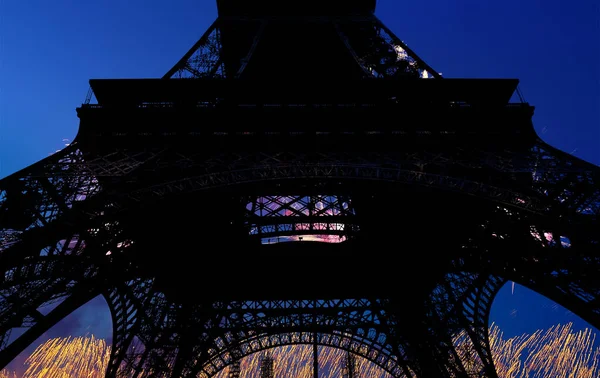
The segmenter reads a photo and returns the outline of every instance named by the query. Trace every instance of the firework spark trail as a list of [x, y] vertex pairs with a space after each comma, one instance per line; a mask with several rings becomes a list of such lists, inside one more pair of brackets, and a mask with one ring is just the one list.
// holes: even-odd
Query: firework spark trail
[[596, 334], [590, 329], [574, 332], [572, 328], [572, 322], [565, 325], [556, 325], [545, 331], [539, 330], [530, 335], [526, 334], [503, 340], [503, 335], [499, 328], [494, 323], [490, 328], [490, 337], [492, 353], [499, 377], [506, 378], [542, 378], [551, 376], [555, 378], [595, 378], [600, 377], [600, 347], [594, 347]]
[[110, 346], [107, 346], [103, 339], [97, 339], [93, 336], [90, 337], [60, 338], [51, 339], [41, 345], [27, 358], [26, 363], [27, 369], [21, 378], [65, 378], [69, 377], [86, 378], [94, 378], [103, 376], [108, 364], [110, 353]]
[[[490, 338], [492, 353], [499, 377], [504, 378], [541, 378], [551, 376], [555, 378], [600, 378], [600, 346], [595, 346], [595, 333], [590, 329], [574, 332], [571, 323], [563, 325], [557, 325], [546, 330], [504, 339], [503, 334], [494, 323], [490, 328]], [[26, 360], [26, 372], [20, 377], [13, 372], [0, 371], [0, 378], [103, 378], [110, 354], [110, 347], [101, 339], [92, 337], [73, 337], [51, 339], [39, 346]], [[275, 360], [275, 377], [304, 378], [312, 378], [312, 345], [293, 345], [274, 348], [268, 351]], [[346, 351], [325, 347], [319, 347], [320, 378], [338, 378], [342, 376]], [[260, 360], [265, 352], [258, 352], [242, 359], [240, 378], [253, 378], [259, 376]], [[362, 358], [356, 358], [357, 370], [359, 378], [390, 378], [390, 376], [372, 363]], [[217, 374], [214, 378], [227, 378], [227, 368]]]

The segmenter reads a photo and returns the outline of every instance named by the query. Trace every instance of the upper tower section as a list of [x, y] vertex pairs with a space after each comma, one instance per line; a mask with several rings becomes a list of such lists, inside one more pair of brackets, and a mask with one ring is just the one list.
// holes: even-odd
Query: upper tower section
[[239, 16], [252, 17], [275, 16], [332, 16], [355, 15], [368, 15], [374, 13], [376, 5], [376, 0], [296, 0], [292, 1], [278, 0], [257, 0], [253, 1], [245, 0], [217, 0], [218, 13], [220, 17], [232, 17]]
[[369, 78], [432, 78], [441, 76], [423, 61], [384, 25], [375, 16], [375, 0], [298, 0], [294, 1], [272, 0], [217, 0], [218, 18], [202, 37], [163, 78], [230, 78], [280, 82], [284, 77], [286, 81], [300, 81], [335, 82]]

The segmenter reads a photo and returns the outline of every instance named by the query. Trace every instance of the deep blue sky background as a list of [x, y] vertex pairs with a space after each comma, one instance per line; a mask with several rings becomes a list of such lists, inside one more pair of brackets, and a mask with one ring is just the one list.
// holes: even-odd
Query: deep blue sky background
[[[73, 140], [79, 124], [74, 109], [84, 101], [90, 78], [150, 78], [163, 76], [200, 37], [216, 16], [215, 0], [179, 0], [173, 1], [143, 0], [107, 0], [92, 2], [68, 0], [34, 0], [12, 1], [0, 0], [0, 179], [43, 158], [65, 145], [63, 139]], [[497, 1], [463, 0], [459, 1], [431, 0], [427, 2], [379, 0], [376, 15], [437, 71], [448, 77], [519, 78], [525, 99], [536, 106], [534, 121], [536, 132], [549, 144], [595, 164], [600, 164], [600, 4], [597, 0], [519, 0]], [[499, 294], [493, 309], [492, 319], [510, 336], [574, 320], [578, 328], [586, 326], [573, 315], [518, 285], [513, 296], [510, 285]], [[110, 337], [110, 319], [103, 300], [99, 299], [82, 308], [45, 336], [93, 333], [100, 337]]]

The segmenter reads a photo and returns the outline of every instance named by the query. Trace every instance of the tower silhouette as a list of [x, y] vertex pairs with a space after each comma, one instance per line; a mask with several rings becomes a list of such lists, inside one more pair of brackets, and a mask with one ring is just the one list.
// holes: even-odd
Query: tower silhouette
[[[532, 127], [533, 107], [526, 103], [509, 103], [519, 81], [514, 79], [450, 79], [441, 77], [375, 17], [375, 1], [307, 0], [294, 5], [268, 0], [218, 0], [218, 20], [163, 78], [89, 80], [96, 104], [87, 101], [77, 110], [81, 125], [75, 141], [65, 149], [0, 181], [0, 306], [0, 365], [4, 366], [53, 325], [93, 297], [102, 294], [110, 307], [114, 333], [107, 377], [209, 377], [247, 355], [281, 345], [307, 344], [337, 347], [375, 363], [394, 377], [496, 377], [488, 337], [488, 318], [493, 297], [506, 280], [513, 280], [550, 298], [598, 328], [600, 324], [600, 226], [600, 169], [543, 143]], [[9, 338], [14, 328], [27, 329], [17, 337]], [[38, 309], [56, 303], [47, 314]]]

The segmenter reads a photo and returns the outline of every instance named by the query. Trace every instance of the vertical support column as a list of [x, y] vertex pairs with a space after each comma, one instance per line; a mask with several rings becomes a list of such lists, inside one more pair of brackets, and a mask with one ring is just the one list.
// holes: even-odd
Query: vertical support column
[[318, 338], [317, 329], [317, 316], [316, 314], [317, 302], [316, 299], [313, 303], [313, 310], [315, 311], [313, 317], [313, 328], [314, 326], [313, 333], [313, 378], [318, 378], [319, 367], [318, 360], [318, 341], [317, 336]]
[[346, 356], [344, 370], [345, 368], [345, 374], [342, 376], [345, 378], [355, 378], [356, 376], [356, 359], [354, 355], [349, 351], [347, 351], [347, 355]]
[[317, 334], [316, 330], [313, 334], [313, 378], [318, 378], [318, 372], [319, 368], [318, 359], [318, 349], [317, 338]]
[[229, 367], [228, 378], [238, 378], [240, 377], [241, 369], [241, 362], [239, 359], [235, 359]]
[[274, 358], [268, 353], [262, 358], [261, 362], [260, 371], [260, 378], [274, 378]]

